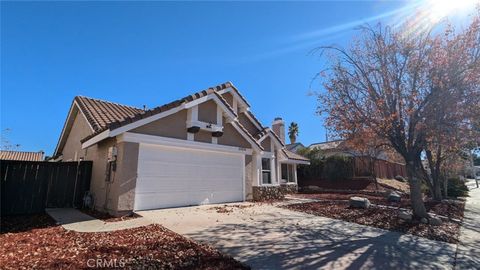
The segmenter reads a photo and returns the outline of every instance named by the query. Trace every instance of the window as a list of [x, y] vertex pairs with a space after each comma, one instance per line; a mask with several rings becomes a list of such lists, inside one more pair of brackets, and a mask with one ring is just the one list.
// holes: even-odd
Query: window
[[293, 183], [295, 182], [294, 177], [294, 169], [293, 165], [289, 164], [281, 164], [281, 179], [288, 183]]
[[271, 172], [270, 159], [266, 158], [262, 158], [262, 184], [270, 184], [272, 183], [271, 176]]
[[295, 182], [294, 175], [294, 167], [295, 169], [294, 165], [290, 164], [288, 166], [288, 181], [289, 183], [293, 183]]
[[281, 179], [286, 181], [287, 183], [288, 181], [288, 165], [286, 164], [281, 164]]

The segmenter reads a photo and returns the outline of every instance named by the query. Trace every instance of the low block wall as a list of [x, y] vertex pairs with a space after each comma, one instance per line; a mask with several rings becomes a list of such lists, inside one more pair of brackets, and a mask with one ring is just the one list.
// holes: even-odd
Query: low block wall
[[253, 192], [253, 200], [256, 201], [261, 201], [284, 199], [284, 194], [281, 186], [254, 186], [253, 188], [252, 186]]
[[281, 185], [281, 190], [283, 194], [294, 194], [298, 192], [298, 185], [294, 184], [284, 184], [286, 185]]

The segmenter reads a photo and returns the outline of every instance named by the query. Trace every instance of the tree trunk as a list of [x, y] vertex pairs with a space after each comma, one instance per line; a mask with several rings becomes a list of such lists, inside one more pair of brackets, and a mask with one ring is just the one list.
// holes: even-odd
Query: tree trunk
[[294, 144], [296, 141], [296, 136], [291, 136], [289, 137], [291, 144]]
[[448, 177], [446, 174], [443, 179], [444, 191], [444, 198], [448, 198]]
[[429, 165], [430, 171], [430, 177], [428, 177], [428, 172], [427, 175], [427, 180], [430, 184], [430, 179], [432, 184], [428, 186], [431, 191], [432, 198], [436, 201], [441, 201], [442, 199], [441, 186], [441, 171], [440, 173], [441, 167], [440, 168], [441, 162], [441, 146], [437, 146], [437, 152], [436, 159], [434, 160], [432, 152], [429, 150], [426, 151], [427, 160]]
[[434, 185], [433, 199], [436, 201], [440, 201], [442, 200], [441, 183], [440, 179], [436, 180], [438, 181], [434, 181]]
[[413, 213], [414, 216], [418, 218], [428, 218], [428, 214], [425, 207], [422, 194], [421, 187], [421, 180], [417, 176], [417, 169], [413, 161], [409, 161], [411, 162], [407, 162], [407, 174], [409, 179], [410, 189], [410, 196]]

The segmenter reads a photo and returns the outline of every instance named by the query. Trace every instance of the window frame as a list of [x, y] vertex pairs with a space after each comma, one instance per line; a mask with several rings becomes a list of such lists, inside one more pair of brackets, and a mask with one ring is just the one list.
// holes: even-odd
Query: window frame
[[[272, 185], [273, 183], [272, 176], [271, 159], [272, 158], [262, 158], [261, 161], [261, 169], [262, 185]], [[268, 181], [269, 182], [265, 182], [264, 175], [264, 173], [268, 173], [269, 176]], [[266, 162], [268, 169], [265, 169], [264, 165], [264, 161]]]
[[[291, 184], [295, 184], [296, 182], [294, 178], [295, 178], [294, 171], [294, 166], [291, 164], [285, 163], [281, 163], [281, 179], [286, 182], [284, 183]], [[286, 166], [286, 178], [284, 178], [284, 175], [283, 166]]]

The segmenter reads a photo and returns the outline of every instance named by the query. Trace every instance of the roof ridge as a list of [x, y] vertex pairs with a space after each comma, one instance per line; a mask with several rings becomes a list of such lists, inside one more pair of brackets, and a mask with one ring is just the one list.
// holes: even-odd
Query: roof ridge
[[129, 105], [121, 104], [117, 102], [108, 101], [103, 99], [89, 97], [81, 95], [78, 95], [74, 98], [83, 98], [100, 102], [112, 104], [120, 106], [127, 107], [134, 109], [140, 110], [142, 111], [146, 111], [142, 109], [134, 106]]
[[45, 152], [41, 150], [39, 151], [29, 151], [13, 150], [0, 150], [2, 152], [15, 152], [30, 153], [43, 153]]
[[322, 142], [312, 143], [309, 145], [323, 144], [335, 142], [337, 142], [346, 141], [343, 139], [339, 139], [335, 140], [333, 140]]

